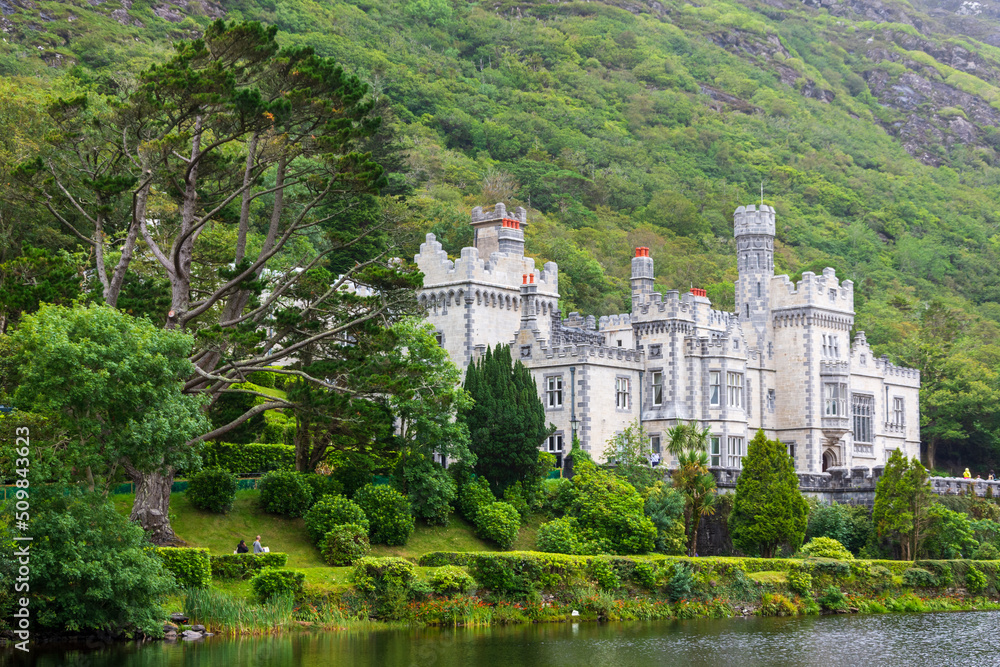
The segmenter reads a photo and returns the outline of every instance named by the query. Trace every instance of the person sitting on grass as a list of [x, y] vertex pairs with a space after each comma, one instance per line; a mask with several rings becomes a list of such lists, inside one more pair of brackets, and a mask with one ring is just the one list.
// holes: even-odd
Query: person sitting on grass
[[253, 544], [253, 553], [256, 554], [260, 553], [264, 553], [264, 549], [261, 544], [260, 539], [261, 541], [261, 536], [257, 535], [255, 540]]
[[241, 539], [237, 547], [236, 552], [237, 554], [248, 553], [250, 548], [245, 544], [245, 540]]

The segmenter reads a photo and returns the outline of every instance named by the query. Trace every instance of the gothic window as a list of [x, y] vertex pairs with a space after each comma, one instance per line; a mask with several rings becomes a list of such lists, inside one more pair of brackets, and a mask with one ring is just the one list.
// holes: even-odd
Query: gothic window
[[903, 397], [893, 397], [893, 424], [901, 427], [904, 423], [904, 401]]
[[835, 336], [830, 336], [831, 340], [833, 353], [834, 358], [840, 358], [839, 349], [839, 338]]
[[721, 436], [710, 436], [710, 466], [722, 466], [721, 441]]
[[557, 376], [550, 376], [546, 378], [546, 407], [552, 409], [561, 408], [563, 405], [563, 380], [561, 375]]
[[742, 466], [742, 460], [744, 448], [744, 438], [731, 436], [728, 438], [729, 452], [729, 456], [728, 467], [740, 469]]
[[616, 377], [616, 408], [627, 410], [630, 406], [630, 379], [623, 377]]
[[870, 395], [864, 395], [854, 394], [852, 397], [852, 410], [854, 426], [854, 438], [856, 442], [865, 443], [873, 443], [873, 423], [874, 397]]
[[652, 405], [657, 406], [662, 405], [663, 399], [663, 374], [659, 371], [655, 371], [651, 373], [652, 391]]
[[824, 387], [825, 405], [824, 415], [827, 417], [846, 417], [846, 384], [842, 383], [825, 383]]
[[822, 338], [822, 357], [824, 358], [828, 357], [828, 346], [827, 335], [823, 333]]
[[743, 373], [727, 372], [727, 388], [728, 406], [732, 408], [738, 408], [743, 407]]
[[709, 371], [709, 401], [711, 406], [719, 406], [721, 403], [721, 371]]
[[794, 442], [787, 444], [787, 452], [794, 462], [795, 458], [795, 451], [796, 447]]

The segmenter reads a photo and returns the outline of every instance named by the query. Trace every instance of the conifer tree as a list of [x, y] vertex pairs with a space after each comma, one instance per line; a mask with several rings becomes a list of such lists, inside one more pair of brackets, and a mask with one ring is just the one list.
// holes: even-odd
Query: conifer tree
[[896, 449], [890, 457], [876, 487], [872, 521], [879, 537], [888, 537], [898, 541], [903, 560], [915, 560], [929, 520], [928, 512], [932, 499], [927, 471], [917, 459], [909, 459]]
[[520, 481], [530, 489], [537, 483], [540, 472], [539, 459], [539, 447], [551, 432], [551, 428], [546, 426], [544, 409], [537, 392], [537, 387], [529, 371], [520, 361], [513, 364], [509, 347], [498, 345], [468, 367], [464, 387], [474, 401], [474, 405], [462, 414], [471, 436], [471, 450], [477, 457], [475, 472], [487, 478], [497, 495], [516, 482]]
[[762, 430], [758, 431], [748, 447], [747, 455], [743, 461], [743, 468], [737, 482], [733, 508], [729, 516], [728, 525], [733, 544], [744, 553], [772, 558], [780, 545], [787, 544], [795, 550], [801, 544], [807, 528], [808, 506], [799, 489], [799, 484], [792, 459], [781, 442], [767, 439]]

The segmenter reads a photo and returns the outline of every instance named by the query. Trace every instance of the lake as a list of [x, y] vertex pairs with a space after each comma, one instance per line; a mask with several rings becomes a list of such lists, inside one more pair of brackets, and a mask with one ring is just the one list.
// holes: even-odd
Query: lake
[[477, 629], [419, 629], [366, 632], [301, 632], [278, 637], [234, 639], [210, 638], [197, 642], [160, 642], [84, 650], [37, 649], [28, 657], [0, 653], [0, 663], [38, 667], [194, 667], [206, 666], [313, 667], [332, 665], [347, 667], [571, 667], [633, 667], [673, 665], [806, 665], [839, 666], [1000, 665], [1000, 612], [968, 612], [964, 613], [903, 614], [610, 623], [548, 624]]

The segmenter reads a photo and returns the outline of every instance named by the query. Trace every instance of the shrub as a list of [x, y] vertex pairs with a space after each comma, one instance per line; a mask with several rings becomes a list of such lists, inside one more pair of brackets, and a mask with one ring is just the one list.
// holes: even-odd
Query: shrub
[[455, 482], [445, 468], [427, 457], [412, 456], [407, 458], [402, 470], [408, 497], [414, 515], [421, 518], [430, 525], [448, 526], [453, 503], [457, 495]]
[[672, 487], [664, 486], [662, 482], [658, 482], [647, 490], [644, 505], [644, 511], [657, 529], [655, 548], [657, 552], [677, 555], [686, 553], [686, 543], [684, 515], [685, 500], [682, 494]]
[[365, 557], [357, 561], [350, 579], [358, 590], [367, 594], [375, 594], [383, 592], [392, 588], [407, 589], [415, 578], [415, 569], [413, 564], [401, 558], [379, 558]]
[[301, 473], [286, 471], [270, 472], [261, 479], [259, 485], [261, 505], [266, 512], [292, 517], [300, 517], [308, 510], [312, 502], [312, 490]]
[[174, 574], [179, 586], [185, 588], [198, 588], [210, 586], [212, 573], [208, 549], [200, 548], [158, 547], [153, 550], [161, 559], [165, 568]]
[[996, 560], [1000, 559], [1000, 553], [993, 544], [986, 542], [976, 549], [973, 555], [973, 560]]
[[277, 374], [269, 371], [256, 371], [249, 374], [248, 378], [249, 382], [260, 387], [271, 388], [275, 387]]
[[234, 502], [238, 484], [237, 478], [230, 472], [221, 468], [209, 468], [203, 470], [192, 477], [185, 492], [192, 505], [201, 510], [218, 513], [226, 513], [231, 509]]
[[475, 587], [475, 580], [461, 568], [453, 565], [446, 565], [436, 569], [429, 577], [429, 582], [433, 591], [442, 595], [447, 595], [462, 594], [466, 593]]
[[621, 582], [619, 578], [608, 560], [601, 558], [590, 560], [588, 571], [589, 576], [597, 583], [600, 588], [608, 591], [612, 591], [621, 587]]
[[256, 474], [279, 470], [292, 471], [295, 465], [295, 447], [282, 444], [266, 444], [256, 443], [242, 444], [210, 442], [204, 445], [200, 453], [205, 467], [220, 467], [236, 475]]
[[977, 594], [985, 590], [988, 584], [988, 580], [985, 574], [974, 566], [970, 566], [966, 574], [966, 587], [968, 591], [973, 594]]
[[836, 611], [847, 608], [846, 597], [838, 586], [831, 585], [825, 589], [823, 593], [817, 600], [824, 609]]
[[587, 553], [584, 544], [580, 537], [580, 530], [577, 520], [571, 517], [563, 517], [543, 524], [538, 529], [536, 542], [538, 551], [553, 553], [574, 554], [580, 554]]
[[517, 538], [520, 528], [520, 519], [517, 510], [508, 503], [500, 501], [480, 508], [476, 516], [476, 532], [479, 537], [495, 542], [502, 549], [509, 549]]
[[370, 553], [370, 544], [368, 536], [368, 528], [359, 524], [350, 523], [333, 526], [322, 539], [319, 546], [325, 562], [332, 566], [349, 566]]
[[369, 521], [371, 542], [393, 546], [405, 545], [414, 529], [415, 524], [408, 498], [390, 486], [369, 484], [359, 489], [353, 499], [363, 510]]
[[261, 571], [250, 580], [250, 586], [258, 601], [265, 602], [276, 595], [289, 595], [298, 600], [302, 598], [305, 577], [304, 573], [288, 570], [267, 568]]
[[815, 537], [802, 547], [801, 551], [804, 556], [812, 557], [828, 558], [838, 560], [854, 560], [853, 554], [848, 550], [838, 541], [834, 539], [826, 537]]
[[909, 568], [903, 572], [903, 582], [906, 586], [915, 587], [934, 587], [938, 585], [937, 578], [928, 570], [920, 568]]
[[674, 567], [674, 571], [670, 579], [665, 586], [665, 591], [669, 600], [673, 602], [690, 597], [696, 585], [691, 567], [685, 563], [677, 563]]
[[804, 597], [811, 595], [812, 583], [812, 575], [800, 569], [790, 570], [787, 574], [787, 578], [790, 590]]
[[478, 477], [462, 485], [458, 495], [458, 511], [468, 522], [475, 523], [478, 512], [481, 507], [495, 503], [496, 499], [489, 486], [488, 482], [485, 477]]
[[632, 580], [637, 584], [646, 589], [651, 591], [657, 589], [660, 584], [664, 574], [663, 569], [659, 567], [654, 563], [646, 561], [642, 561], [636, 564], [632, 572]]
[[772, 617], [795, 616], [798, 612], [796, 605], [784, 595], [765, 593], [762, 596], [761, 606], [758, 612], [760, 616]]
[[587, 466], [585, 470], [576, 474], [573, 480], [575, 491], [574, 500], [569, 513], [579, 521], [583, 538], [599, 545], [601, 549], [620, 555], [649, 553], [654, 548], [657, 529], [645, 514], [643, 499], [631, 485], [609, 472]]
[[343, 487], [342, 483], [331, 475], [324, 475], [316, 473], [307, 473], [302, 475], [304, 479], [312, 491], [312, 500], [313, 505], [325, 496], [334, 496], [343, 495]]
[[358, 504], [342, 496], [334, 495], [327, 495], [318, 500], [305, 514], [304, 520], [310, 539], [317, 545], [334, 526], [346, 524], [354, 524], [362, 526], [367, 536], [370, 529], [369, 521], [365, 513]]
[[841, 560], [827, 559], [811, 559], [806, 562], [807, 567], [810, 567], [815, 574], [820, 575], [828, 575], [835, 578], [845, 578], [851, 576], [851, 567], [849, 563]]
[[471, 552], [429, 552], [420, 557], [418, 563], [420, 567], [440, 567], [446, 565], [467, 566], [471, 559]]
[[283, 553], [272, 552], [270, 553], [255, 554], [249, 553], [216, 555], [210, 556], [211, 575], [220, 579], [233, 580], [247, 580], [265, 568], [279, 568], [285, 566], [287, 562], [287, 554]]
[[526, 495], [520, 482], [516, 483], [506, 488], [503, 493], [503, 500], [516, 509], [522, 521], [527, 519], [530, 513], [530, 508]]

